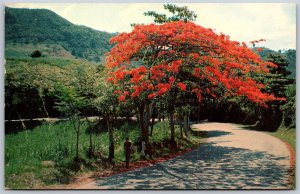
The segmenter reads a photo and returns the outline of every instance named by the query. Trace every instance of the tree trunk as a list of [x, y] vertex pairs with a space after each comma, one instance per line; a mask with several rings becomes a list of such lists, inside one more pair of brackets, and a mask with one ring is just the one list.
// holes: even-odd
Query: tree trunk
[[286, 116], [284, 115], [286, 115], [285, 111], [282, 111], [282, 117], [280, 127], [284, 128], [288, 126], [286, 126], [285, 118]]
[[113, 116], [108, 116], [106, 120], [108, 129], [109, 145], [109, 155], [108, 159], [112, 162], [114, 159], [114, 145], [113, 130], [111, 118]]
[[20, 112], [17, 112], [19, 119], [22, 125], [23, 130], [27, 129], [26, 128], [26, 126], [21, 117], [19, 113]]
[[49, 118], [49, 114], [45, 106], [45, 102], [43, 96], [42, 98], [42, 93], [41, 95], [39, 91], [38, 93], [40, 94], [38, 94], [42, 102], [42, 105], [47, 117], [48, 118]]
[[175, 142], [175, 134], [174, 119], [174, 111], [172, 111], [174, 110], [170, 111], [169, 116], [170, 117], [169, 121], [171, 133], [171, 137], [170, 141], [173, 142]]
[[186, 113], [184, 113], [183, 126], [185, 135], [188, 137], [188, 131], [189, 127], [188, 124], [189, 126], [188, 114]]
[[76, 133], [76, 161], [80, 160], [79, 159], [79, 130], [77, 130]]
[[150, 136], [154, 135], [153, 134], [153, 130], [155, 121], [155, 112], [154, 110], [152, 114], [151, 127], [151, 131]]
[[200, 105], [199, 105], [198, 109], [197, 113], [198, 112], [197, 118], [198, 116], [198, 122], [200, 122], [200, 114], [201, 108], [200, 110]]
[[158, 113], [158, 122], [161, 122], [161, 115], [162, 114]]
[[92, 154], [94, 152], [93, 147], [92, 136], [93, 128], [89, 120], [88, 119], [88, 118], [85, 113], [85, 118], [88, 124], [90, 132], [89, 130], [89, 143], [90, 141], [89, 150], [89, 154]]
[[147, 117], [146, 119], [148, 131], [148, 134], [150, 129], [150, 135], [152, 135], [152, 130], [153, 124], [154, 124], [152, 120], [155, 118], [153, 118], [155, 115], [154, 116], [155, 112], [154, 114], [155, 107], [155, 103], [152, 103], [149, 108], [149, 105], [147, 109], [146, 107], [146, 113]]
[[182, 140], [183, 138], [183, 128], [182, 119], [179, 120], [180, 124], [179, 122], [180, 126], [180, 136]]
[[[80, 129], [80, 119], [79, 118], [74, 118], [73, 123], [76, 133], [76, 155], [75, 160], [78, 161], [79, 161], [79, 141]], [[76, 122], [78, 122], [77, 125], [76, 127]], [[77, 119], [78, 119], [79, 119], [78, 121]]]
[[146, 120], [145, 116], [147, 117], [144, 112], [145, 112], [145, 104], [143, 103], [138, 107], [139, 109], [139, 116], [140, 120], [141, 132], [142, 139], [146, 142], [147, 145], [149, 141], [149, 139], [148, 126], [145, 124], [149, 122], [145, 122], [145, 118]]

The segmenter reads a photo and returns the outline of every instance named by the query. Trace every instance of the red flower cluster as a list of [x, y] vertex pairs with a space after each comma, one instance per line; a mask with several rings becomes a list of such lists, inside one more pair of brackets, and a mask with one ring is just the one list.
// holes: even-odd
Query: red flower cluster
[[[134, 29], [129, 33], [122, 33], [112, 38], [110, 42], [115, 44], [112, 50], [107, 54], [106, 61], [106, 66], [111, 72], [108, 81], [118, 85], [123, 90], [129, 91], [129, 94], [121, 94], [119, 100], [124, 101], [128, 95], [134, 98], [139, 97], [142, 93], [149, 99], [163, 95], [170, 91], [172, 87], [177, 87], [182, 91], [189, 89], [195, 94], [201, 103], [203, 91], [212, 97], [217, 98], [219, 94], [213, 90], [213, 87], [221, 87], [225, 90], [224, 95], [230, 95], [245, 96], [252, 101], [263, 105], [270, 100], [283, 100], [266, 93], [261, 92], [261, 88], [265, 87], [249, 77], [250, 73], [263, 73], [268, 72], [268, 67], [272, 67], [277, 66], [272, 63], [263, 61], [257, 54], [247, 47], [245, 42], [231, 41], [229, 36], [222, 34], [216, 34], [213, 30], [202, 27], [192, 22], [177, 21], [166, 23], [159, 25], [152, 24], [148, 25], [135, 25]], [[251, 41], [252, 44], [265, 41], [263, 38], [259, 40]], [[187, 87], [183, 82], [187, 83], [187, 81], [194, 82]], [[144, 63], [137, 68], [136, 63]]]
[[187, 90], [186, 89], [186, 85], [183, 83], [178, 82], [180, 83], [177, 84], [179, 88], [183, 91]]

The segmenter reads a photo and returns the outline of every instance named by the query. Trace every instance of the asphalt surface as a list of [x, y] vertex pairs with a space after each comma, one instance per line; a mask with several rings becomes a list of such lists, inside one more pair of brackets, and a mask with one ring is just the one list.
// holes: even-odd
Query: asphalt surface
[[104, 178], [88, 184], [81, 185], [72, 189], [290, 189], [290, 179], [289, 168], [290, 154], [288, 149], [284, 143], [278, 139], [268, 134], [262, 132], [247, 130], [245, 126], [235, 124], [221, 123], [205, 123], [203, 124], [197, 124], [193, 125], [194, 130], [205, 131], [209, 135], [205, 143], [194, 150], [183, 155], [162, 163], [158, 163], [151, 166]]

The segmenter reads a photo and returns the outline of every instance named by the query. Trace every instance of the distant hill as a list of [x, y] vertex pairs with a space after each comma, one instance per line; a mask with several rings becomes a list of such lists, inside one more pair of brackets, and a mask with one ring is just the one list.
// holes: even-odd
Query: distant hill
[[5, 7], [5, 39], [6, 57], [19, 57], [30, 56], [30, 53], [35, 50], [42, 49], [41, 53], [48, 56], [75, 57], [89, 60], [99, 62], [105, 53], [111, 49], [111, 45], [109, 44], [109, 40], [114, 34], [96, 30], [80, 25], [75, 25], [51, 11], [46, 9], [25, 9], [11, 8]]
[[257, 52], [256, 49], [258, 48], [254, 48], [253, 50], [258, 53], [260, 57], [264, 60], [266, 60], [267, 56], [270, 54], [279, 54], [283, 56], [288, 62], [289, 63], [288, 68], [288, 69], [291, 73], [291, 76], [295, 78], [296, 76], [296, 51], [295, 49], [291, 49], [284, 51], [275, 51], [268, 48], [263, 47], [262, 50], [263, 51]]
[[72, 54], [59, 44], [35, 44], [31, 43], [27, 44], [23, 43], [7, 43], [5, 49], [5, 53], [6, 59], [8, 59], [15, 58], [13, 59], [22, 58], [26, 58], [30, 57], [33, 51], [37, 50], [41, 52], [42, 53], [42, 57], [56, 57], [69, 58], [73, 59], [77, 57], [72, 55]]

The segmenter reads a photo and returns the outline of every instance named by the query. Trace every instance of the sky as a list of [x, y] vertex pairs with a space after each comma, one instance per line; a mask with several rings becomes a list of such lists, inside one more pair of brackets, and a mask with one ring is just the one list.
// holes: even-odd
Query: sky
[[[296, 49], [296, 5], [289, 3], [285, 4], [281, 3], [236, 3], [232, 4], [226, 3], [192, 3], [176, 4], [180, 6], [188, 6], [189, 9], [194, 11], [198, 16], [195, 23], [204, 27], [214, 29], [217, 34], [221, 32], [230, 36], [232, 40], [249, 43], [251, 40], [266, 39], [266, 42], [261, 43], [257, 46], [264, 46], [274, 50], [285, 49]], [[163, 4], [159, 3], [130, 3], [124, 4], [116, 3], [112, 4], [104, 3], [75, 3], [71, 4], [63, 3], [54, 3], [50, 4], [44, 3], [37, 3], [33, 4], [27, 3], [6, 3], [6, 6], [20, 8], [45, 8], [53, 11], [75, 24], [84, 25], [98, 30], [110, 32], [130, 32], [132, 29], [130, 24], [135, 23], [145, 23], [143, 24], [153, 23], [153, 19], [142, 14], [147, 11], [155, 11], [159, 13], [167, 13], [163, 8]]]

